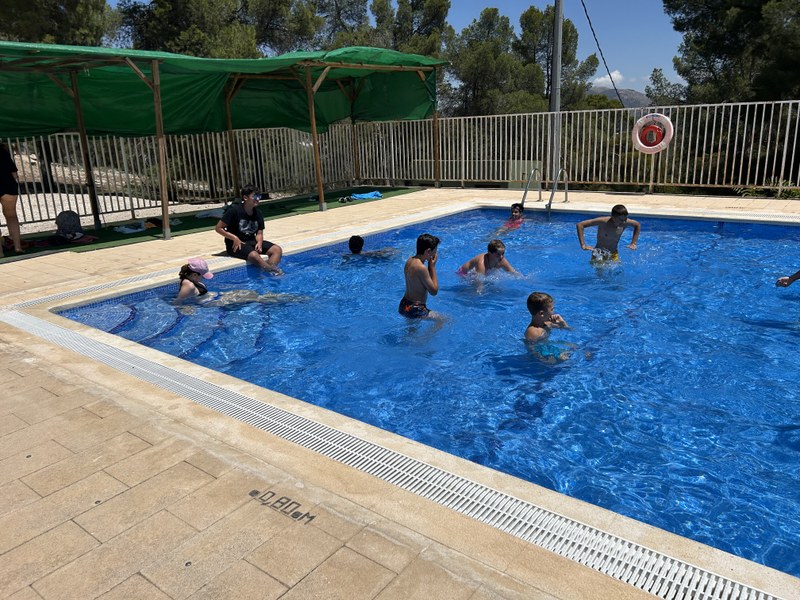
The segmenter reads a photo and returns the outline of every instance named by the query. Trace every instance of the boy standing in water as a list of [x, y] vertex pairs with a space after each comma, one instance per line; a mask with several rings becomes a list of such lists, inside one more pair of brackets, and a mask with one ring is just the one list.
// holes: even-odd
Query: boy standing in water
[[527, 299], [527, 306], [531, 316], [531, 321], [525, 332], [525, 338], [527, 342], [534, 342], [539, 341], [546, 337], [551, 329], [556, 328], [568, 328], [568, 325], [561, 315], [553, 313], [554, 305], [554, 299], [550, 295], [543, 292], [532, 292]]
[[439, 289], [436, 267], [438, 245], [440, 241], [438, 237], [426, 233], [419, 236], [416, 243], [416, 254], [407, 260], [404, 267], [405, 285], [405, 293], [399, 304], [398, 312], [405, 317], [414, 319], [425, 318], [438, 318], [438, 316], [427, 308], [426, 304], [428, 293], [435, 296]]
[[[628, 212], [625, 206], [620, 204], [612, 208], [611, 217], [599, 217], [582, 221], [576, 225], [578, 239], [582, 249], [592, 252], [591, 263], [601, 263], [607, 261], [619, 261], [618, 244], [622, 234], [627, 226], [633, 226], [633, 234], [631, 242], [627, 247], [632, 250], [636, 249], [641, 227], [640, 223], [628, 217]], [[595, 246], [590, 246], [585, 243], [584, 236], [584, 228], [597, 226], [597, 240]]]

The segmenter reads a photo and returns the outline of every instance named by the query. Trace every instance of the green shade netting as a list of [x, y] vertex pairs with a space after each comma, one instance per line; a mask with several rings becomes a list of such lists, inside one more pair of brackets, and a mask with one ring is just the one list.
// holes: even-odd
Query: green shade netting
[[231, 102], [231, 120], [233, 129], [283, 127], [307, 131], [311, 129], [306, 88], [306, 66], [309, 62], [312, 84], [328, 69], [314, 97], [317, 128], [321, 133], [331, 124], [346, 118], [363, 121], [422, 119], [431, 116], [435, 110], [436, 70], [404, 71], [397, 67], [434, 68], [445, 63], [427, 57], [374, 48], [353, 47], [327, 52], [297, 52], [272, 58], [252, 59], [206, 59], [166, 53], [102, 48], [0, 42], [0, 137], [24, 137], [78, 129], [74, 99], [52, 79], [71, 89], [70, 71], [75, 71], [85, 127], [89, 135], [143, 136], [156, 134], [153, 91], [124, 59], [129, 60], [152, 82], [152, 60], [158, 61], [164, 131], [168, 134], [186, 134], [227, 130], [225, 97], [236, 78], [246, 78]]

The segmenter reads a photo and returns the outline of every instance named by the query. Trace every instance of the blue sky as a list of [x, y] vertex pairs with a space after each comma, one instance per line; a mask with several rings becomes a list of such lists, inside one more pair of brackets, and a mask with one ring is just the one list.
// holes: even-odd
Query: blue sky
[[[673, 30], [669, 17], [664, 13], [662, 0], [584, 0], [601, 48], [618, 88], [627, 88], [643, 91], [654, 68], [661, 68], [668, 79], [673, 82], [682, 82], [673, 69], [672, 58], [677, 55], [682, 36]], [[497, 7], [501, 15], [509, 18], [515, 29], [519, 32], [519, 15], [533, 5], [542, 10], [549, 4], [553, 5], [555, 1], [506, 0], [489, 4], [485, 0], [451, 0], [448, 22], [459, 32], [477, 18], [485, 7]], [[579, 38], [578, 59], [582, 60], [592, 53], [596, 53], [600, 61], [600, 56], [580, 0], [562, 0], [564, 18], [571, 20], [578, 30]], [[601, 59], [597, 77], [605, 76], [597, 85], [611, 87]]]
[[[673, 82], [681, 81], [675, 72], [672, 63], [672, 58], [677, 55], [682, 36], [672, 29], [671, 22], [664, 12], [662, 0], [584, 0], [604, 55], [617, 87], [644, 91], [653, 68], [661, 68], [668, 79]], [[479, 17], [482, 10], [488, 7], [497, 7], [502, 15], [508, 17], [518, 32], [520, 14], [533, 5], [541, 9], [555, 1], [507, 0], [488, 4], [486, 0], [451, 0], [448, 22], [459, 32]], [[592, 53], [596, 53], [600, 57], [580, 0], [563, 0], [564, 17], [571, 20], [579, 31], [578, 59], [582, 60]], [[602, 60], [597, 73], [598, 85], [611, 87]], [[109, 0], [109, 5], [116, 6], [116, 0]]]

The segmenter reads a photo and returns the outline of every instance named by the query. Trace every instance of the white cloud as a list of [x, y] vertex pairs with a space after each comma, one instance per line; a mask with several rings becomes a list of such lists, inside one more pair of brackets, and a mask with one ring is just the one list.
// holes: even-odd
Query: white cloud
[[[606, 76], [599, 77], [592, 81], [593, 86], [601, 87], [612, 88], [611, 79], [608, 75], [604, 75]], [[620, 71], [615, 70], [610, 73], [613, 78], [614, 84], [618, 87], [626, 80]]]

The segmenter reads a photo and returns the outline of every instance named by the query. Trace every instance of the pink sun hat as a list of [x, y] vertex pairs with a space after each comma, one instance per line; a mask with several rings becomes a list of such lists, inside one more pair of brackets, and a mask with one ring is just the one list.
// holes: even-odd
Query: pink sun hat
[[211, 279], [214, 275], [210, 270], [205, 260], [201, 258], [193, 258], [188, 260], [188, 264], [191, 270], [203, 276], [204, 279]]

